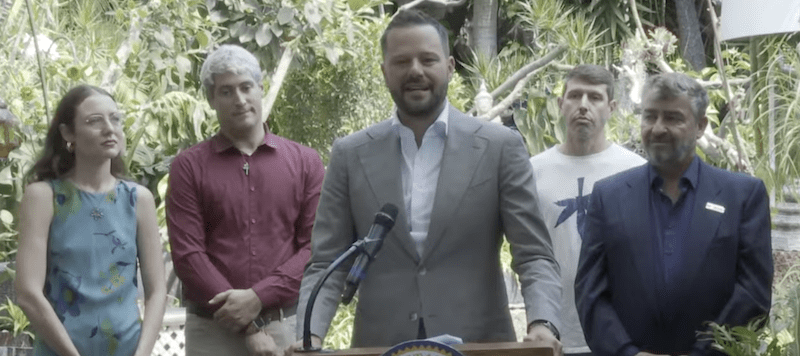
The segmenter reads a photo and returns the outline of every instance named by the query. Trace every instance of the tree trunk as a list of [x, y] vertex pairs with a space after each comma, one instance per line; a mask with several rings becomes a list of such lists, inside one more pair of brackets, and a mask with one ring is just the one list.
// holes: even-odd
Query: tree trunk
[[494, 58], [497, 54], [497, 22], [498, 0], [475, 0], [473, 4], [472, 31], [472, 48], [475, 52], [488, 58]]
[[695, 0], [675, 0], [676, 12], [679, 30], [680, 48], [681, 53], [684, 59], [691, 65], [693, 69], [698, 71], [705, 67], [705, 52], [701, 35], [699, 18], [695, 6]]

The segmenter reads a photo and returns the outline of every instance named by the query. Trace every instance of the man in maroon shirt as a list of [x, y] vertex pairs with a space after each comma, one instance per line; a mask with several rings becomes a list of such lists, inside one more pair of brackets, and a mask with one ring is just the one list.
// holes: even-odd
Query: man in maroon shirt
[[175, 270], [183, 283], [187, 307], [186, 334], [186, 354], [191, 355], [274, 355], [294, 341], [295, 307], [304, 267], [310, 256], [310, 237], [325, 169], [316, 151], [270, 133], [263, 119], [261, 101], [263, 89], [260, 65], [252, 54], [239, 46], [223, 45], [208, 56], [201, 70], [201, 77], [211, 107], [215, 109], [220, 126], [219, 133], [179, 154], [171, 166], [167, 198], [167, 220]]

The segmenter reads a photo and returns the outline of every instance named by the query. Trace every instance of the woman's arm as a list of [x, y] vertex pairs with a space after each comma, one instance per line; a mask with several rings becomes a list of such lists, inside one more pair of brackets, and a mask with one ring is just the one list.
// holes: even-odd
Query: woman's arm
[[47, 263], [43, 263], [47, 257], [48, 235], [54, 212], [53, 205], [53, 191], [47, 182], [36, 182], [27, 187], [20, 206], [20, 231], [16, 265], [17, 269], [15, 287], [20, 308], [24, 311], [37, 335], [53, 350], [60, 355], [79, 356], [78, 350], [72, 342], [66, 330], [43, 292], [47, 270]]
[[166, 284], [164, 276], [164, 265], [161, 241], [157, 221], [154, 199], [152, 193], [143, 186], [139, 186], [137, 190], [137, 241], [145, 298], [144, 315], [141, 334], [135, 356], [147, 356], [151, 355], [154, 344], [161, 329], [166, 305]]

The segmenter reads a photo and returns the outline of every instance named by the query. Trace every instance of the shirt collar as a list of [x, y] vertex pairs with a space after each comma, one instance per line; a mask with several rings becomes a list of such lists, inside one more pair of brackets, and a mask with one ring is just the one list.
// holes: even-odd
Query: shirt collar
[[[432, 125], [434, 132], [442, 132], [442, 135], [446, 137], [449, 129], [449, 101], [445, 100], [444, 108], [440, 114]], [[405, 125], [401, 123], [397, 114], [397, 110], [396, 105], [392, 112], [391, 123], [392, 127], [396, 130]]]
[[[225, 136], [220, 132], [219, 132], [211, 138], [213, 148], [216, 153], [220, 153], [225, 151], [234, 147], [231, 141]], [[257, 147], [265, 146], [277, 149], [279, 145], [277, 138], [278, 137], [271, 132], [266, 122], [263, 122], [265, 133], [262, 143]]]
[[[679, 182], [680, 187], [686, 184], [693, 189], [696, 189], [699, 176], [699, 158], [695, 155], [692, 161], [688, 167], [684, 172]], [[649, 169], [649, 173], [650, 187], [654, 189], [660, 188], [663, 184], [663, 179], [652, 164], [648, 163]]]

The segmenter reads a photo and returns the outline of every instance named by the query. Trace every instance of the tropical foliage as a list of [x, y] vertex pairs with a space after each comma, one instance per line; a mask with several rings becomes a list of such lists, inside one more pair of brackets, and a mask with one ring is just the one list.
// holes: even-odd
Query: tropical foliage
[[0, 305], [0, 329], [5, 330], [9, 330], [14, 337], [22, 335], [26, 335], [32, 338], [33, 336], [29, 329], [29, 322], [27, 317], [19, 306], [13, 302], [10, 298], [7, 297], [5, 302]]
[[711, 331], [706, 335], [714, 338], [717, 349], [731, 356], [800, 356], [800, 283], [800, 265], [795, 265], [774, 288], [773, 299], [773, 312], [769, 318], [754, 321], [745, 326], [729, 327], [711, 323]]

